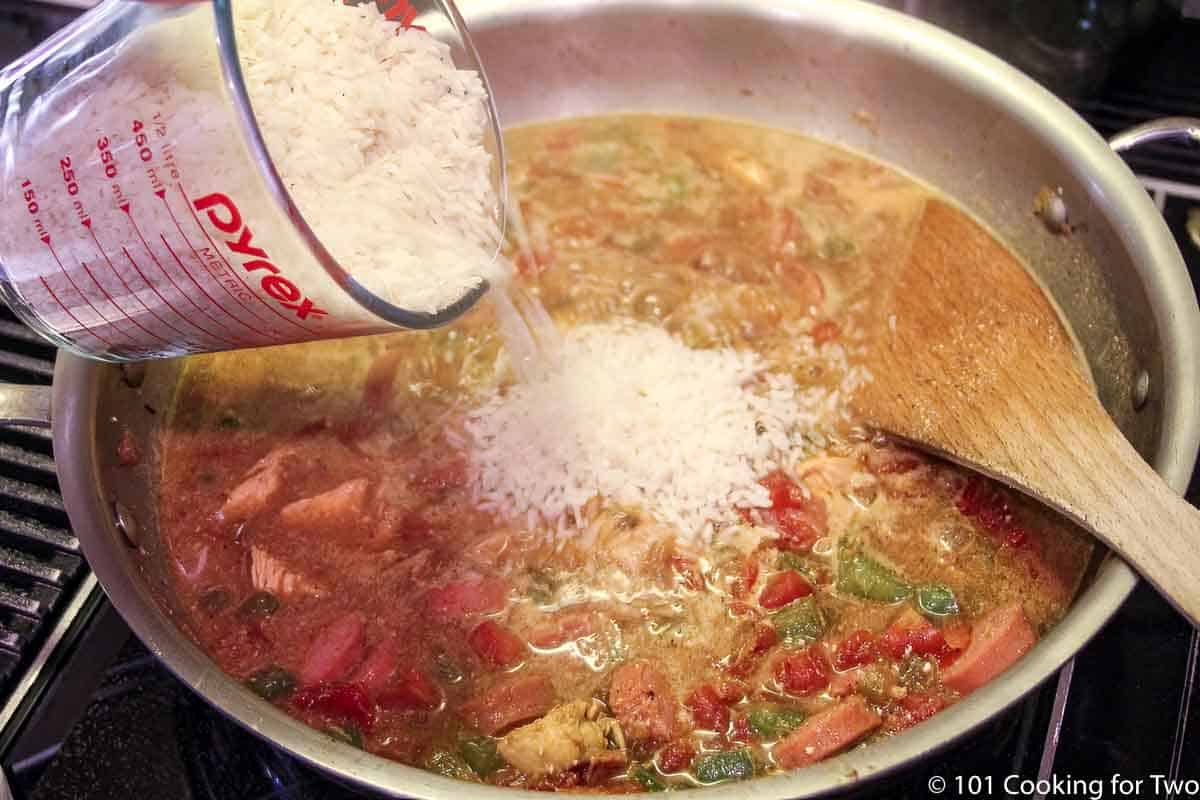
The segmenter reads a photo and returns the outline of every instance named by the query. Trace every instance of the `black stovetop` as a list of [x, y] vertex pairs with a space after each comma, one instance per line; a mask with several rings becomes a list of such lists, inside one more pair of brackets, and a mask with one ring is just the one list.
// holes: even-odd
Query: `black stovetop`
[[[101, 595], [77, 557], [49, 467], [52, 454], [46, 436], [27, 430], [0, 434], [0, 764], [16, 799], [123, 798], [221, 800], [336, 800], [365, 797], [351, 788], [334, 782], [228, 722], [175, 680], [138, 642]], [[1143, 583], [1101, 633], [1060, 674], [992, 723], [908, 772], [851, 794], [867, 797], [930, 798], [939, 777], [949, 782], [940, 796], [1083, 797], [1171, 797], [1200, 796], [1198, 784], [1157, 792], [1153, 777], [1200, 780], [1200, 690], [1196, 687], [1200, 635]], [[1200, 23], [1183, 22], [1162, 6], [1157, 17], [1141, 19], [1139, 33], [1106, 53], [1109, 71], [1089, 69], [1090, 92], [1073, 104], [1103, 135], [1159, 115], [1200, 114]], [[1141, 151], [1131, 159], [1179, 241], [1195, 286], [1200, 284], [1200, 152], [1165, 143]], [[917, 11], [1018, 61], [1024, 57], [1014, 44], [1012, 10], [1033, 0], [894, 0], [887, 4]], [[74, 10], [0, 0], [0, 62], [13, 58], [74, 17]], [[0, 312], [0, 380], [48, 383], [53, 352]], [[1042, 0], [1044, 6], [1105, 9], [1161, 6], [1153, 0]], [[4, 592], [9, 585], [43, 602], [36, 615]], [[50, 578], [35, 571], [45, 564], [70, 566], [71, 572]], [[1200, 471], [1193, 475], [1188, 500], [1200, 506]], [[1114, 782], [1114, 776], [1143, 781], [1140, 792]], [[21, 635], [8, 646], [3, 634], [10, 628]]]

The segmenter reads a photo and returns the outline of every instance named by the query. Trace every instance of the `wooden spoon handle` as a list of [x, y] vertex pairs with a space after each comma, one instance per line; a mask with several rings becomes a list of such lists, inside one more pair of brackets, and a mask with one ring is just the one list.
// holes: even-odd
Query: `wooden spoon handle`
[[1036, 488], [1008, 480], [1004, 474], [997, 477], [1020, 488], [1060, 511], [1116, 550], [1172, 603], [1195, 626], [1200, 626], [1200, 513], [1177, 494], [1151, 469], [1110, 420], [1097, 400], [1091, 408], [1078, 408], [1055, 421], [1043, 416], [1037, 441], [1039, 448], [1022, 449], [1010, 463], [1016, 475], [1037, 475]]

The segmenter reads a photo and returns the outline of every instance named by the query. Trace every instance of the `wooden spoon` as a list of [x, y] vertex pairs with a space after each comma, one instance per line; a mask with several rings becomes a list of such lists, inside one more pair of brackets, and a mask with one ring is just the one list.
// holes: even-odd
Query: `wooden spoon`
[[976, 222], [941, 201], [929, 200], [916, 225], [910, 257], [897, 267], [868, 336], [867, 365], [874, 378], [851, 399], [856, 411], [874, 427], [1002, 481], [1052, 507], [1100, 538], [1134, 567], [1196, 626], [1200, 620], [1200, 513], [1172, 491], [1130, 445], [1104, 410], [1079, 364], [1074, 345], [1051, 303], [1020, 262]]

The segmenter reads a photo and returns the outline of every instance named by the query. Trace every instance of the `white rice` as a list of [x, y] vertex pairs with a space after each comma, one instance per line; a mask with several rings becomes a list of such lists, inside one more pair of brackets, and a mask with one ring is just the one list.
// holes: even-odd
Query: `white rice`
[[483, 144], [488, 125], [483, 86], [477, 72], [455, 68], [447, 46], [427, 33], [385, 20], [373, 2], [348, 7], [337, 0], [238, 0], [233, 5], [240, 62], [260, 130], [289, 192], [325, 247], [359, 280], [378, 295], [414, 311], [435, 311], [460, 298], [484, 277], [500, 280], [492, 261], [498, 238], [491, 175], [492, 159]]
[[490, 398], [469, 414], [465, 424], [466, 441], [458, 442], [474, 466], [474, 494], [483, 508], [568, 533], [583, 520], [581, 509], [592, 497], [646, 510], [677, 529], [685, 540], [702, 542], [712, 534], [712, 523], [737, 520], [737, 508], [770, 506], [770, 496], [758, 480], [802, 444], [803, 434], [833, 422], [838, 409], [836, 394], [814, 387], [799, 388], [790, 376], [771, 373], [757, 354], [729, 349], [693, 350], [661, 328], [630, 322], [585, 325], [569, 330], [562, 341], [559, 361], [549, 369]]
[[[280, 211], [249, 157], [218, 61], [213, 13], [208, 3], [166, 8], [156, 4], [116, 3], [97, 8], [96, 16], [143, 15], [146, 19], [131, 37], [78, 63], [49, 89], [36, 73], [10, 90], [28, 104], [0, 132], [7, 179], [0, 183], [0, 257], [9, 269], [10, 289], [44, 325], [90, 352], [138, 359], [381, 331], [381, 321], [356, 303], [292, 232], [292, 221]], [[507, 262], [492, 259], [499, 243], [498, 199], [492, 187], [485, 95], [479, 74], [454, 67], [447, 47], [429, 34], [385, 19], [372, 3], [349, 7], [336, 0], [237, 0], [233, 4], [238, 49], [253, 109], [272, 160], [294, 201], [326, 250], [353, 278], [390, 303], [417, 312], [437, 312], [486, 278], [495, 285], [508, 278]]]

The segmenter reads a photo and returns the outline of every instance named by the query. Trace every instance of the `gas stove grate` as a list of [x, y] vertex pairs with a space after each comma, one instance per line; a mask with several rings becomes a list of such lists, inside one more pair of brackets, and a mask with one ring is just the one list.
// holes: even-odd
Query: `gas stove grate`
[[[51, 437], [48, 430], [28, 427], [0, 429], [0, 697], [8, 698], [23, 668], [31, 663], [56, 619], [56, 613], [87, 571], [78, 540], [71, 531], [56, 478]], [[8, 309], [0, 307], [0, 382], [48, 385], [51, 379], [56, 350], [22, 325]]]

